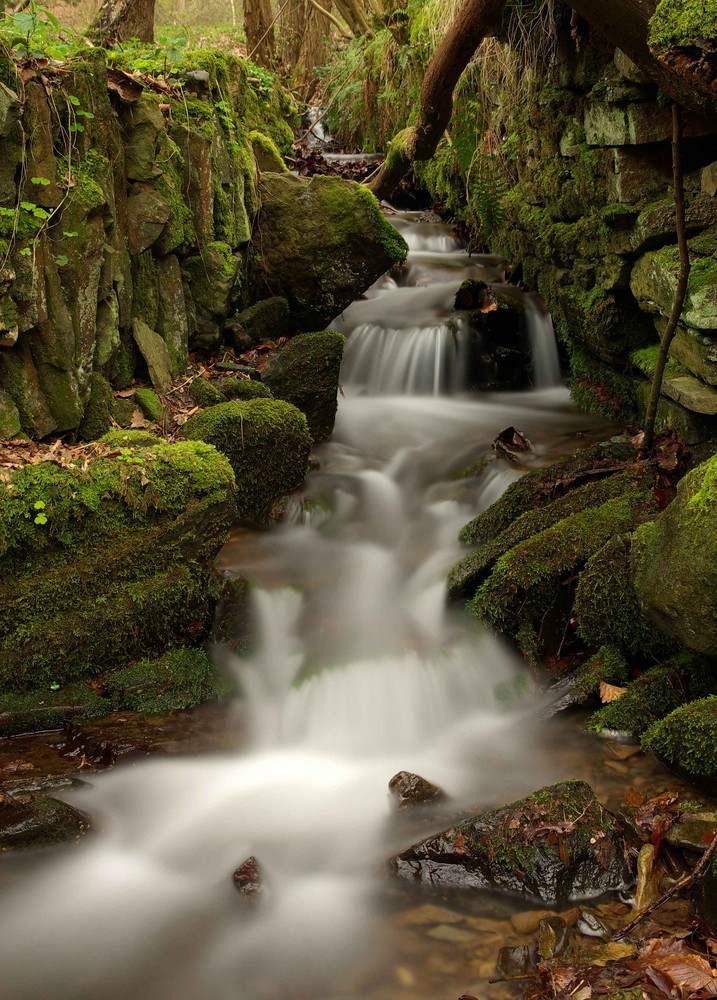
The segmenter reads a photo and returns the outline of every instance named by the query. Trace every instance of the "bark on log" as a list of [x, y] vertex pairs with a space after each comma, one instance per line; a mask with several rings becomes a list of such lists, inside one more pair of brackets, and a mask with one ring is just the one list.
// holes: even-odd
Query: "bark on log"
[[97, 16], [90, 29], [90, 34], [106, 47], [135, 37], [142, 42], [154, 42], [155, 0], [104, 0]]
[[482, 40], [494, 28], [507, 0], [466, 0], [456, 16], [428, 68], [421, 87], [418, 116], [414, 126], [395, 137], [388, 151], [385, 163], [369, 187], [379, 199], [388, 197], [413, 161], [430, 159], [451, 119], [453, 91], [462, 73]]
[[259, 65], [268, 68], [272, 68], [275, 60], [275, 43], [274, 20], [271, 4], [271, 0], [244, 0], [244, 26], [250, 58], [254, 59]]

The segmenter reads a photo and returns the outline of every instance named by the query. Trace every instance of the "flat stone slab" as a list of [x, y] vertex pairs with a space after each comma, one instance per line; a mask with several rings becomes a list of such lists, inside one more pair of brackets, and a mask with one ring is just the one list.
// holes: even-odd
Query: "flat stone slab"
[[672, 377], [663, 380], [662, 393], [693, 412], [711, 416], [717, 414], [717, 391], [711, 387], [706, 385], [695, 377], [687, 375], [686, 376]]
[[160, 335], [151, 329], [142, 320], [134, 319], [132, 326], [134, 339], [147, 364], [152, 383], [156, 391], [161, 395], [169, 391], [172, 381], [172, 362], [166, 344]]

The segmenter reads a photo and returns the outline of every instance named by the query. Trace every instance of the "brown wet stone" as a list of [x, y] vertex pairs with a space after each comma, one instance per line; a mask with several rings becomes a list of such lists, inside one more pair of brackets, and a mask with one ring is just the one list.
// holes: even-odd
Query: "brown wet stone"
[[401, 913], [394, 917], [394, 923], [398, 926], [423, 926], [433, 924], [450, 924], [465, 921], [464, 915], [452, 910], [433, 904], [428, 903]]
[[547, 917], [558, 915], [554, 910], [531, 910], [513, 914], [510, 919], [510, 923], [515, 931], [520, 934], [532, 934], [537, 932], [541, 920]]

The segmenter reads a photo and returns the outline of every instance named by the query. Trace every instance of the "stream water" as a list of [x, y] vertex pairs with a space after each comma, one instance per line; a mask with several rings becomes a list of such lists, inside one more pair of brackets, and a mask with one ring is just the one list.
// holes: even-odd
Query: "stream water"
[[[492, 949], [505, 937], [507, 903], [488, 899], [457, 902], [474, 922], [458, 953], [446, 956], [450, 933], [396, 943], [410, 920], [399, 917], [426, 902], [387, 882], [381, 871], [384, 859], [419, 834], [392, 818], [386, 784], [398, 769], [414, 770], [444, 787], [458, 808], [502, 803], [567, 773], [560, 738], [547, 739], [524, 668], [507, 648], [472, 621], [445, 608], [444, 576], [459, 554], [456, 533], [469, 518], [495, 500], [520, 471], [504, 461], [493, 461], [480, 476], [460, 477], [459, 472], [490, 453], [495, 434], [512, 423], [534, 442], [529, 461], [541, 464], [576, 447], [580, 435], [602, 437], [610, 429], [575, 411], [561, 385], [551, 320], [535, 300], [526, 312], [537, 387], [524, 393], [472, 395], [465, 392], [465, 332], [449, 313], [453, 293], [466, 276], [501, 281], [503, 264], [496, 258], [469, 258], [445, 228], [408, 215], [395, 218], [412, 251], [400, 285], [386, 276], [337, 322], [349, 337], [342, 374], [343, 390], [334, 437], [317, 451], [320, 464], [292, 503], [283, 524], [267, 532], [240, 531], [221, 556], [222, 568], [253, 580], [256, 628], [252, 654], [242, 658], [217, 649], [225, 666], [237, 674], [244, 697], [235, 709], [235, 725], [247, 734], [241, 750], [153, 760], [91, 778], [91, 787], [70, 797], [98, 820], [99, 833], [75, 847], [19, 860], [1, 905], [0, 996], [6, 1000], [391, 1000], [402, 997], [452, 1000], [462, 990], [493, 998], [507, 988], [486, 986], [490, 955], [480, 956], [481, 932]], [[267, 885], [262, 898], [250, 905], [233, 888], [231, 872], [251, 854], [258, 858]]]

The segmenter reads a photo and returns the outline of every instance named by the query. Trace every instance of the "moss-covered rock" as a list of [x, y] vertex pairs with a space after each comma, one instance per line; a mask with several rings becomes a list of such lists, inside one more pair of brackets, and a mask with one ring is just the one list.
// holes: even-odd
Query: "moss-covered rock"
[[195, 313], [195, 330], [190, 339], [190, 347], [209, 350], [217, 347], [227, 318], [239, 301], [241, 290], [241, 259], [226, 242], [216, 241], [204, 245], [199, 254], [185, 260], [183, 266], [184, 276], [191, 295]]
[[697, 700], [676, 709], [654, 723], [644, 734], [641, 741], [643, 749], [654, 753], [671, 766], [690, 776], [713, 779], [717, 784], [717, 695]]
[[101, 437], [110, 429], [112, 422], [111, 416], [114, 400], [111, 387], [108, 381], [98, 373], [94, 373], [91, 377], [90, 384], [90, 397], [81, 422], [78, 429], [78, 435], [85, 440], [95, 440]]
[[22, 427], [19, 412], [12, 398], [4, 391], [0, 389], [0, 439], [12, 439], [21, 433]]
[[250, 273], [260, 297], [280, 295], [288, 299], [293, 324], [302, 331], [322, 329], [391, 266], [404, 260], [408, 249], [404, 240], [383, 215], [374, 196], [362, 185], [332, 177], [315, 176], [309, 180], [288, 174], [264, 174], [260, 186], [262, 207], [255, 226]]
[[18, 469], [0, 489], [0, 600], [5, 611], [0, 624], [0, 690], [39, 689], [92, 677], [112, 666], [155, 653], [184, 640], [192, 642], [211, 619], [219, 587], [212, 562], [236, 515], [234, 474], [225, 456], [200, 440], [170, 444], [146, 434], [124, 431], [106, 436], [119, 455], [97, 458], [86, 467], [64, 468], [48, 463]]
[[591, 717], [588, 727], [594, 731], [612, 730], [629, 733], [637, 738], [654, 723], [678, 707], [695, 698], [701, 698], [717, 691], [717, 674], [714, 670], [714, 664], [693, 654], [681, 654], [669, 662], [649, 670], [628, 685], [624, 694], [615, 701], [604, 706]]
[[153, 390], [145, 388], [136, 389], [134, 396], [137, 405], [144, 416], [153, 423], [161, 424], [163, 417], [163, 409], [160, 397]]
[[54, 730], [71, 721], [85, 721], [108, 713], [107, 702], [90, 686], [80, 683], [53, 690], [44, 687], [23, 692], [6, 692], [0, 695], [0, 737]]
[[275, 142], [268, 136], [256, 129], [249, 132], [248, 137], [258, 169], [262, 172], [284, 173], [289, 170]]
[[674, 644], [647, 620], [639, 606], [632, 576], [630, 562], [632, 543], [632, 535], [616, 535], [588, 560], [579, 578], [573, 609], [579, 635], [589, 646], [598, 647], [608, 644], [627, 654], [664, 658], [674, 650]]
[[640, 606], [648, 619], [667, 636], [687, 648], [711, 656], [717, 649], [717, 457], [713, 457], [693, 470], [679, 483], [676, 497], [652, 523], [646, 524], [635, 534], [632, 559], [634, 582]]
[[273, 296], [258, 302], [239, 313], [229, 327], [235, 348], [241, 353], [258, 344], [268, 341], [276, 341], [289, 334], [289, 306], [287, 300], [280, 296]]
[[210, 379], [197, 376], [192, 382], [189, 390], [192, 397], [199, 405], [205, 408], [236, 399], [243, 400], [258, 398], [272, 398], [272, 394], [268, 387], [261, 382], [251, 379], [226, 376]]
[[650, 30], [649, 41], [651, 46], [662, 48], [676, 46], [684, 47], [700, 42], [717, 39], [717, 4], [712, 0], [660, 0], [650, 22]]
[[564, 495], [532, 510], [526, 510], [495, 537], [479, 544], [477, 549], [461, 559], [451, 570], [448, 577], [448, 598], [471, 597], [476, 588], [487, 576], [498, 558], [519, 543], [556, 524], [563, 519], [581, 511], [596, 507], [625, 493], [635, 485], [646, 480], [646, 471], [636, 468], [629, 471], [614, 473], [596, 481], [589, 481], [570, 490]]
[[338, 402], [339, 373], [345, 340], [344, 335], [331, 331], [315, 333], [305, 333], [294, 338], [282, 348], [271, 355], [263, 375], [263, 380], [275, 398], [283, 399], [293, 404], [306, 415], [310, 431], [315, 442], [326, 440], [332, 434]]
[[549, 610], [560, 605], [564, 592], [562, 581], [582, 568], [587, 560], [614, 536], [632, 530], [640, 523], [654, 516], [657, 506], [654, 496], [646, 487], [638, 487], [601, 505], [571, 515], [513, 547], [498, 559], [488, 579], [481, 585], [468, 605], [469, 611], [499, 631], [516, 636], [532, 623], [537, 627], [544, 626]]
[[198, 405], [205, 408], [213, 406], [227, 401], [223, 394], [214, 386], [214, 381], [197, 375], [193, 380], [189, 388], [189, 393]]
[[616, 818], [600, 804], [589, 786], [581, 781], [566, 781], [542, 789], [508, 806], [467, 819], [445, 831], [408, 849], [392, 860], [393, 870], [402, 878], [436, 887], [474, 889], [493, 888], [506, 890], [553, 904], [597, 896], [607, 891], [623, 888], [633, 881], [627, 861], [623, 833]]
[[115, 670], [103, 676], [101, 682], [112, 710], [128, 710], [154, 714], [193, 707], [201, 703], [226, 696], [230, 691], [230, 686], [221, 676], [213, 662], [203, 649], [186, 648], [170, 650], [157, 660], [142, 660], [132, 665]]
[[190, 418], [182, 429], [183, 437], [193, 441], [204, 441], [213, 445], [228, 457], [236, 475], [237, 489], [237, 508], [240, 517], [256, 520], [262, 519], [272, 499], [298, 486], [305, 479], [311, 440], [305, 416], [288, 402], [271, 399], [254, 399], [245, 401], [234, 401], [218, 404]]
[[491, 540], [497, 536], [522, 514], [546, 506], [570, 490], [591, 480], [602, 473], [607, 476], [613, 472], [620, 471], [635, 458], [635, 448], [627, 441], [604, 443], [582, 450], [543, 469], [532, 470], [510, 485], [498, 501], [467, 524], [460, 532], [459, 539], [462, 544], [469, 545]]

